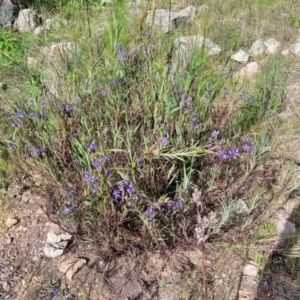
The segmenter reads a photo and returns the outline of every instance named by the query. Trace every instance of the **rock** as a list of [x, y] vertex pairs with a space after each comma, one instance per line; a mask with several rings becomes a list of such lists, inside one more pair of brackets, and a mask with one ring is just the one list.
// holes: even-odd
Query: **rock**
[[167, 33], [172, 31], [176, 29], [179, 25], [180, 24], [188, 21], [193, 19], [195, 16], [197, 11], [196, 7], [195, 7], [191, 5], [178, 12], [174, 12], [164, 9], [156, 9], [153, 17], [153, 12], [149, 12], [146, 18], [146, 24], [151, 26], [153, 19], [153, 23], [156, 29], [157, 29], [163, 33]]
[[44, 58], [50, 58], [67, 57], [71, 59], [75, 58], [79, 54], [81, 50], [79, 45], [77, 43], [73, 42], [64, 42], [60, 43], [52, 43], [52, 44], [41, 49], [41, 53], [46, 57]]
[[17, 184], [13, 184], [9, 186], [7, 191], [7, 195], [12, 198], [18, 196], [22, 193], [23, 187], [21, 185]]
[[290, 214], [289, 214], [284, 210], [283, 209], [278, 211], [277, 210], [274, 221], [277, 235], [287, 235], [292, 234], [296, 232], [296, 225], [289, 221]]
[[41, 26], [39, 26], [35, 28], [33, 32], [33, 34], [37, 36], [38, 35], [45, 29]]
[[10, 284], [7, 282], [3, 282], [2, 285], [2, 289], [3, 287], [4, 291], [9, 292], [10, 290]]
[[270, 38], [264, 41], [264, 45], [266, 46], [266, 52], [270, 54], [274, 54], [275, 53], [279, 50], [280, 44], [278, 41], [273, 38]]
[[62, 28], [60, 27], [66, 26], [68, 25], [68, 21], [64, 19], [47, 19], [45, 22], [45, 28], [48, 30]]
[[248, 264], [244, 267], [243, 274], [245, 276], [257, 277], [258, 275], [258, 269], [255, 265], [251, 264]]
[[87, 262], [87, 260], [83, 258], [69, 258], [71, 259], [67, 259], [62, 262], [59, 267], [59, 271], [65, 274], [66, 274], [67, 279], [71, 281], [74, 274], [80, 270]]
[[290, 49], [291, 53], [292, 53], [297, 56], [300, 57], [300, 42], [297, 42], [291, 45], [291, 51]]
[[231, 59], [237, 62], [243, 63], [247, 63], [249, 59], [249, 54], [246, 52], [242, 50], [239, 50], [239, 51], [231, 56]]
[[245, 67], [241, 68], [239, 72], [236, 74], [238, 74], [243, 77], [246, 77], [250, 79], [254, 79], [257, 74], [259, 73], [260, 69], [259, 64], [256, 62], [249, 62]]
[[44, 252], [45, 256], [53, 258], [62, 255], [65, 249], [69, 243], [72, 238], [72, 235], [61, 230], [60, 228], [56, 227], [56, 228], [48, 232], [47, 237], [46, 243], [44, 248]]
[[14, 218], [8, 218], [5, 223], [8, 228], [10, 228], [18, 223], [18, 220]]
[[208, 39], [205, 39], [203, 36], [197, 35], [193, 36], [183, 36], [176, 39], [174, 43], [175, 49], [175, 55], [174, 53], [175, 62], [180, 65], [184, 67], [186, 66], [190, 59], [194, 51], [201, 51], [202, 47], [204, 47], [207, 52], [208, 55], [216, 55], [220, 53], [221, 52], [221, 48], [217, 45], [212, 42]]
[[40, 24], [40, 21], [38, 16], [35, 12], [30, 9], [24, 9], [20, 11], [18, 17], [15, 22], [14, 24], [14, 28], [17, 30], [22, 31], [32, 31], [36, 29]]
[[27, 202], [33, 198], [34, 197], [34, 193], [33, 195], [32, 191], [28, 190], [26, 191], [22, 194], [21, 201], [26, 202]]
[[285, 56], [289, 55], [290, 51], [289, 49], [286, 49], [284, 50], [280, 53], [284, 56]]
[[251, 54], [251, 56], [255, 57], [259, 55], [261, 55], [265, 52], [266, 48], [266, 47], [263, 40], [261, 39], [259, 39], [255, 41], [252, 45], [249, 50], [249, 54]]
[[11, 26], [16, 19], [17, 19], [19, 10], [17, 6], [9, 2], [4, 3], [0, 4], [0, 26], [2, 27]]

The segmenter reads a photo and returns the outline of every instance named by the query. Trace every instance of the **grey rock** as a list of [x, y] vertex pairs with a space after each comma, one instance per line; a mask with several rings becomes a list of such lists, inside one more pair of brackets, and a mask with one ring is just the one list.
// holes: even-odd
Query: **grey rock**
[[264, 45], [266, 46], [266, 52], [270, 54], [272, 54], [276, 53], [279, 49], [281, 45], [280, 42], [279, 42], [273, 38], [270, 38], [264, 41]]
[[52, 258], [58, 257], [58, 256], [62, 255], [65, 249], [71, 240], [72, 239], [72, 235], [63, 231], [59, 228], [58, 227], [48, 232], [47, 237], [46, 243], [44, 248], [44, 252], [45, 256]]
[[208, 39], [204, 38], [205, 37], [198, 35], [194, 35], [196, 36], [182, 36], [175, 40], [174, 45], [176, 50], [174, 55], [175, 61], [178, 65], [185, 67], [191, 58], [192, 55], [194, 51], [199, 51], [204, 47], [208, 54], [209, 55], [216, 55], [220, 53], [221, 52], [221, 48]]
[[289, 221], [290, 214], [289, 214], [284, 210], [280, 210], [277, 212], [276, 213], [274, 221], [277, 235], [281, 236], [282, 235], [287, 235], [292, 234], [296, 232], [296, 225]]
[[172, 31], [176, 29], [181, 23], [186, 22], [189, 20], [191, 20], [195, 17], [197, 10], [194, 6], [191, 5], [186, 8], [178, 12], [174, 12], [164, 9], [156, 9], [153, 16], [153, 12], [148, 13], [147, 17], [146, 18], [146, 23], [147, 25], [151, 25], [153, 19], [153, 23], [156, 29], [157, 29], [163, 33], [167, 33]]
[[292, 53], [297, 56], [300, 57], [300, 42], [297, 42], [291, 45], [291, 53]]
[[19, 10], [17, 6], [12, 4], [12, 3], [7, 2], [9, 3], [6, 3], [0, 4], [0, 26], [2, 27], [11, 26], [18, 16], [18, 12]]
[[247, 264], [244, 268], [243, 273], [244, 276], [247, 276], [254, 277], [254, 278], [258, 276], [258, 269], [255, 265], [251, 264]]
[[249, 59], [249, 54], [246, 52], [242, 50], [239, 50], [239, 51], [231, 56], [231, 59], [237, 62], [243, 63], [247, 63]]
[[260, 72], [260, 67], [258, 63], [253, 61], [254, 62], [250, 62], [237, 73], [238, 74], [243, 77], [246, 77], [250, 79], [254, 79], [256, 75]]
[[14, 24], [14, 28], [20, 31], [32, 31], [37, 28], [40, 24], [40, 21], [38, 16], [35, 12], [30, 9], [25, 9], [20, 11], [18, 17], [15, 22]]
[[255, 41], [250, 48], [249, 51], [250, 54], [255, 57], [256, 56], [261, 55], [265, 52], [266, 48], [266, 47], [263, 40], [261, 39], [259, 39]]
[[79, 45], [77, 43], [73, 42], [64, 42], [60, 43], [54, 43], [41, 49], [41, 53], [43, 54], [45, 58], [66, 57], [72, 60], [73, 59], [80, 53], [81, 49]]
[[64, 26], [67, 26], [68, 25], [68, 21], [64, 19], [48, 19], [46, 20], [44, 25], [47, 30], [56, 29], [60, 28]]

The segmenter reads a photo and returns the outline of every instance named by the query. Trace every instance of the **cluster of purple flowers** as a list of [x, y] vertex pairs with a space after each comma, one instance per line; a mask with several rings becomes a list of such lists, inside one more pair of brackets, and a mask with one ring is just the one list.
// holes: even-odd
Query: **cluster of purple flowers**
[[84, 174], [84, 179], [87, 183], [90, 188], [91, 188], [91, 192], [94, 194], [96, 194], [98, 190], [96, 186], [97, 181], [95, 176], [90, 174], [88, 171], [85, 171]]
[[161, 145], [162, 147], [166, 147], [167, 146], [169, 142], [167, 137], [163, 137], [161, 141]]
[[37, 122], [40, 118], [45, 117], [46, 114], [44, 110], [43, 110], [44, 105], [41, 104], [42, 108], [42, 110], [41, 110], [37, 112], [30, 111], [32, 112], [27, 113], [23, 110], [17, 109], [15, 114], [18, 119], [12, 121], [12, 126], [15, 127], [20, 127], [24, 125], [24, 121], [20, 119], [24, 119], [24, 117], [28, 116], [33, 122]]
[[175, 200], [169, 200], [165, 203], [156, 203], [153, 205], [148, 205], [145, 212], [145, 216], [148, 218], [152, 218], [156, 216], [164, 216], [167, 212], [171, 210], [173, 212], [180, 210], [182, 208], [183, 204], [181, 200], [177, 200], [173, 199]]
[[191, 108], [192, 100], [190, 97], [186, 99], [185, 98], [184, 94], [182, 94], [180, 100], [180, 107], [182, 107], [182, 109], [183, 113], [189, 116], [191, 121], [191, 124], [193, 132], [197, 129], [199, 128], [198, 119], [196, 115], [192, 110]]
[[123, 51], [123, 47], [121, 43], [119, 43], [118, 45], [117, 43], [118, 58], [120, 61], [126, 61], [126, 53], [124, 49]]
[[124, 199], [122, 198], [126, 195], [131, 196], [134, 191], [132, 182], [129, 180], [124, 180], [118, 184], [117, 185], [113, 191], [112, 193], [115, 200], [117, 200]]
[[[214, 151], [217, 155], [219, 159], [223, 161], [227, 159], [234, 158], [238, 157], [240, 154], [240, 149], [236, 147], [232, 147], [228, 149], [222, 149], [223, 144], [218, 139], [220, 133], [218, 130], [214, 130], [211, 135], [212, 136], [208, 139], [209, 143], [207, 146], [206, 146], [208, 150]], [[251, 136], [247, 136], [242, 139], [246, 142], [248, 143], [244, 144], [243, 144], [242, 148], [244, 151], [248, 151], [252, 149], [253, 147], [251, 142], [252, 140]]]
[[93, 152], [97, 150], [97, 145], [94, 143], [89, 144], [87, 145], [87, 149], [92, 152]]

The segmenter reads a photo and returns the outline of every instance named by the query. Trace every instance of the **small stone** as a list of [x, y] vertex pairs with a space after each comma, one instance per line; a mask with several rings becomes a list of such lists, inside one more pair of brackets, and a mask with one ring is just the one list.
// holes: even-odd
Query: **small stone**
[[274, 221], [276, 229], [276, 232], [279, 236], [292, 234], [296, 232], [296, 228], [295, 224], [291, 223], [289, 220], [290, 215], [284, 210], [281, 210], [277, 212], [276, 213]]
[[40, 261], [40, 257], [36, 255], [36, 257], [35, 255], [32, 259], [32, 261], [36, 262]]
[[243, 275], [246, 276], [257, 277], [258, 273], [258, 269], [255, 265], [251, 264], [249, 264], [245, 266], [243, 271]]
[[49, 232], [48, 231], [47, 237], [46, 244], [44, 248], [44, 252], [45, 256], [53, 258], [57, 257], [63, 254], [64, 250], [67, 246], [72, 238], [72, 235], [63, 231], [58, 227], [57, 227]]
[[71, 281], [73, 277], [73, 275], [79, 271], [87, 262], [87, 260], [83, 258], [77, 259], [79, 258], [71, 258], [65, 260], [60, 264], [59, 271], [65, 274], [66, 274], [67, 279]]
[[26, 202], [27, 202], [33, 197], [33, 193], [29, 190], [26, 191], [22, 194], [21, 201]]
[[279, 50], [280, 44], [280, 42], [279, 42], [273, 38], [270, 38], [264, 41], [264, 45], [266, 46], [266, 52], [270, 54], [274, 54], [275, 53]]
[[4, 291], [9, 292], [10, 290], [10, 284], [7, 282], [3, 282], [2, 286], [4, 290]]
[[239, 51], [231, 56], [231, 59], [237, 62], [243, 63], [247, 63], [249, 59], [249, 54], [246, 52], [242, 50], [239, 50]]
[[291, 45], [291, 53], [292, 53], [297, 56], [300, 57], [300, 42], [297, 42]]
[[5, 223], [7, 224], [5, 225], [9, 228], [10, 228], [18, 223], [18, 220], [14, 218], [8, 218]]
[[290, 51], [289, 49], [286, 49], [284, 50], [280, 53], [284, 56], [285, 56], [289, 55]]
[[247, 78], [252, 79], [259, 73], [260, 69], [259, 64], [256, 62], [249, 62], [245, 67], [241, 68], [240, 72], [236, 74], [240, 74], [242, 76], [249, 77]]
[[259, 55], [261, 55], [265, 52], [266, 48], [262, 39], [259, 39], [254, 42], [249, 50], [249, 52], [251, 55], [251, 56], [255, 57]]

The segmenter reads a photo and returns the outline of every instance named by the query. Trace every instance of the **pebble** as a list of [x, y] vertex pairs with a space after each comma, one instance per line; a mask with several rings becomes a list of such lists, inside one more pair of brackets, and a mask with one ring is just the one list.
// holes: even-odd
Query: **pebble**
[[17, 224], [18, 222], [18, 220], [14, 218], [8, 218], [5, 223], [7, 224], [5, 225], [9, 228], [10, 228]]

